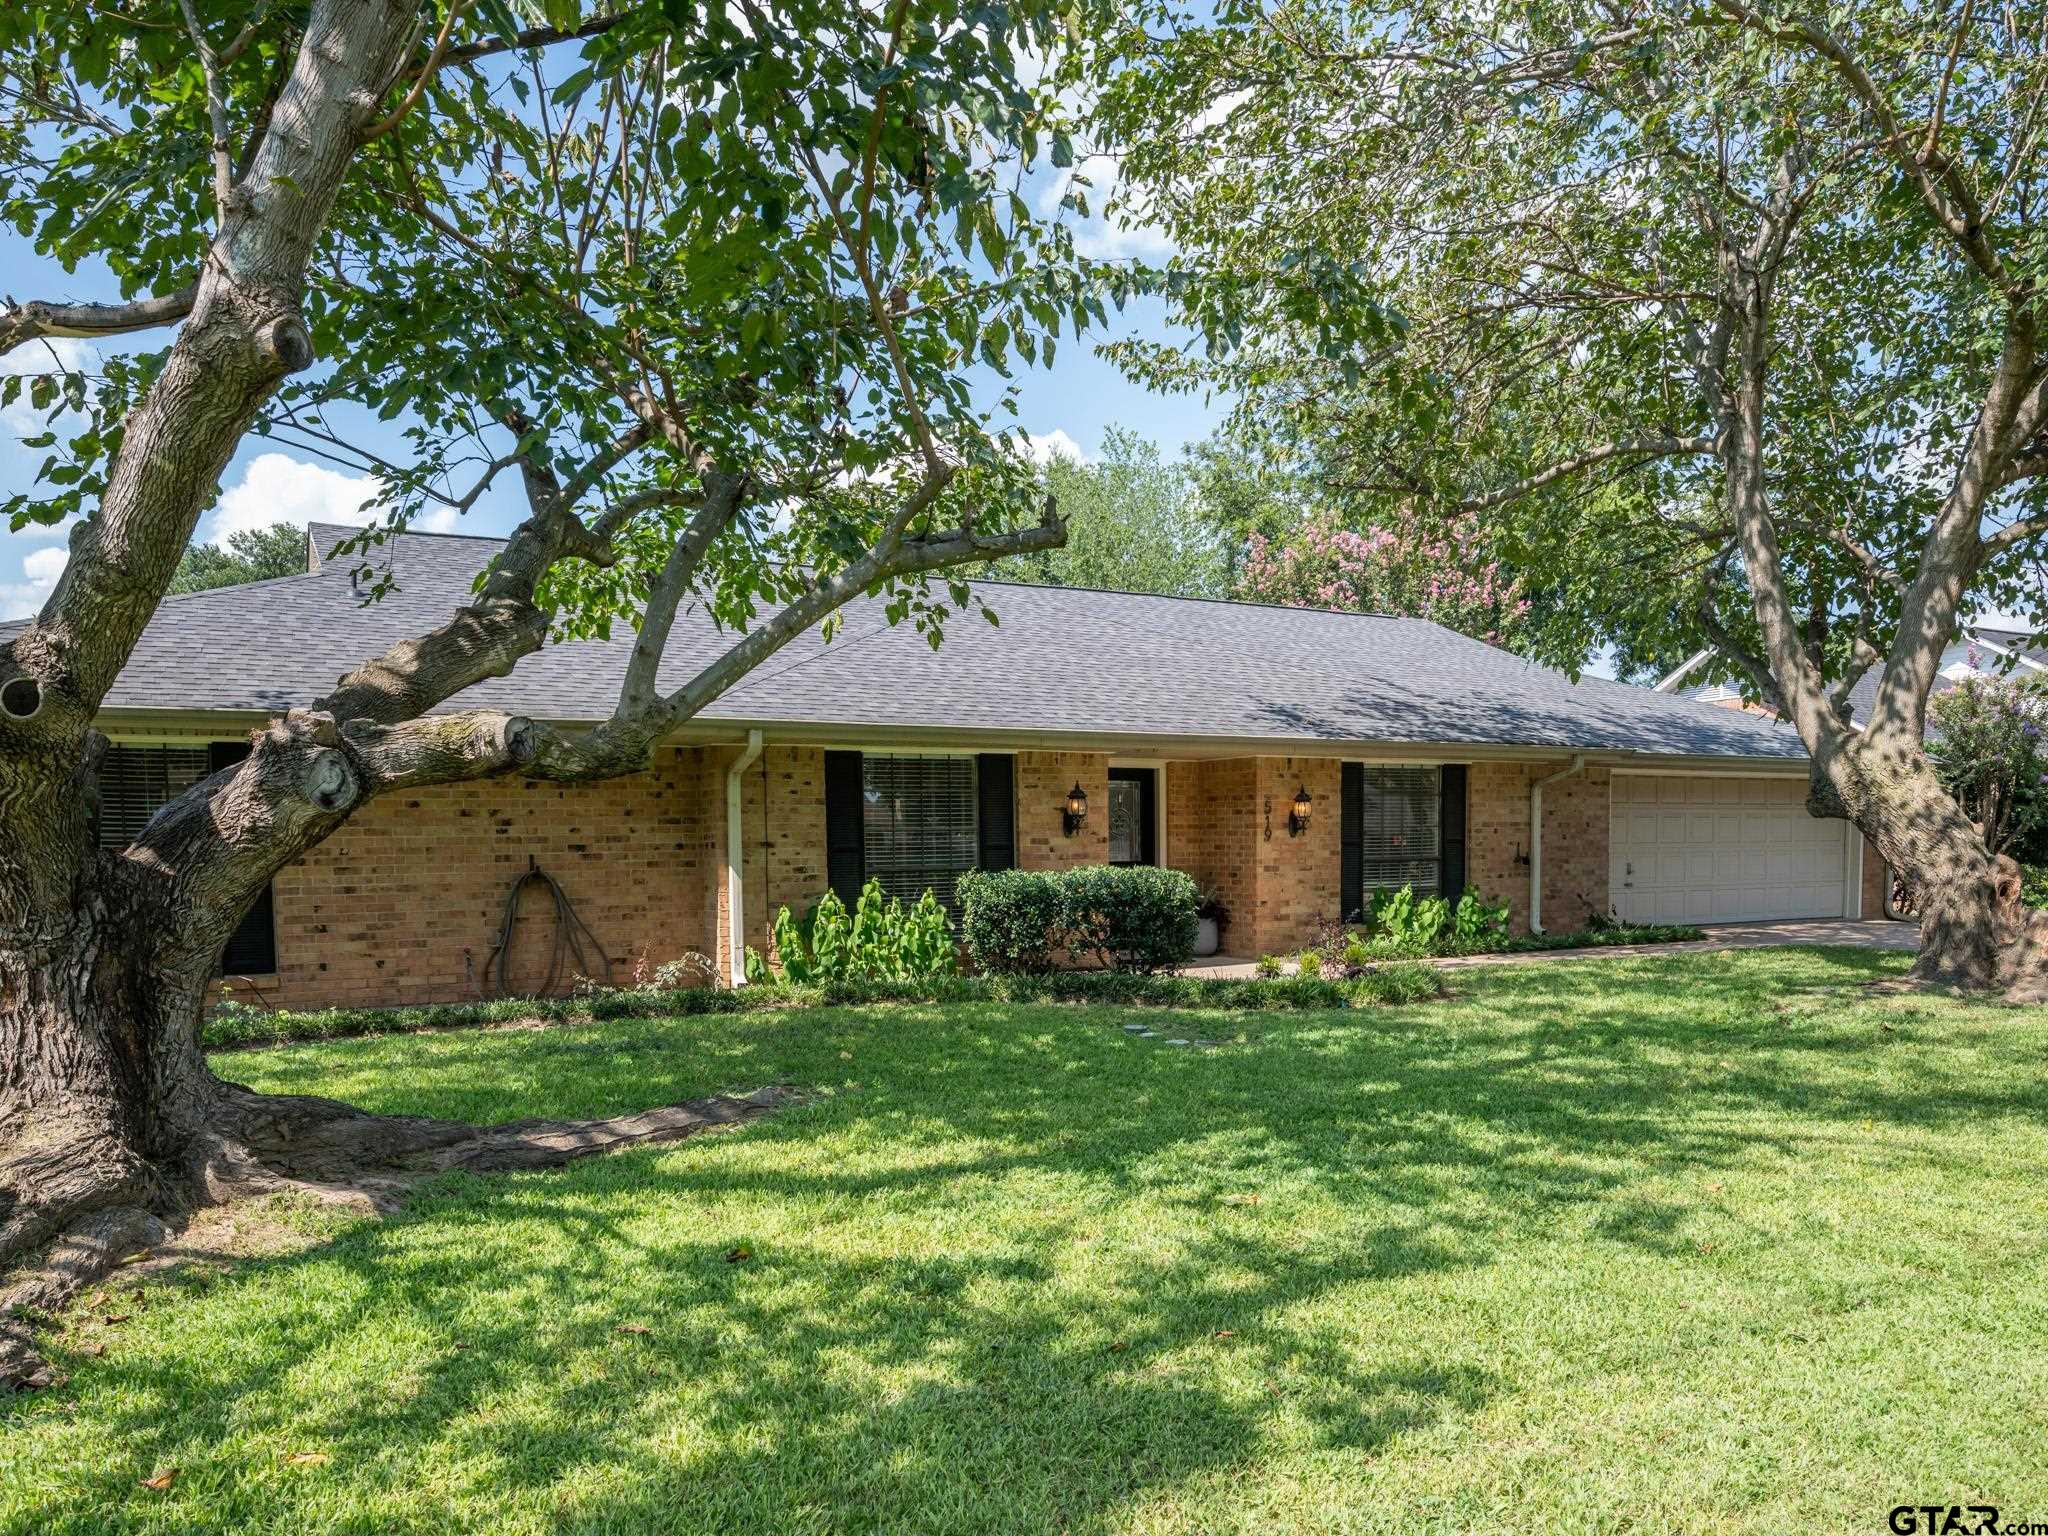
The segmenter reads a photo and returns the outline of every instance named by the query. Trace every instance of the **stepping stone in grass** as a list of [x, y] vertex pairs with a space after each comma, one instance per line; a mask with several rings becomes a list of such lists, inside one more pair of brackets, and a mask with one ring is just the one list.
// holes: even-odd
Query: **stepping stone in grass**
[[1171, 1046], [1188, 1046], [1191, 1042], [1186, 1039], [1170, 1039], [1166, 1042]]
[[1148, 1027], [1142, 1024], [1138, 1024], [1134, 1023], [1123, 1026], [1124, 1032], [1135, 1034], [1140, 1034], [1148, 1031]]

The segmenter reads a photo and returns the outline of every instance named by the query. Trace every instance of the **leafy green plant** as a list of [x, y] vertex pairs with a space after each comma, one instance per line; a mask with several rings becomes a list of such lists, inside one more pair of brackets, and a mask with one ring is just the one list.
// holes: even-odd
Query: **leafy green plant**
[[2048, 834], [2048, 684], [2034, 678], [1970, 678], [1931, 698], [1927, 709], [1937, 732], [1926, 748], [1942, 784], [1982, 830], [1990, 851], [2024, 857]]
[[809, 935], [785, 905], [779, 910], [773, 925], [775, 950], [784, 975], [793, 983], [803, 984], [815, 980], [810, 955]]
[[826, 892], [800, 920], [783, 906], [774, 922], [776, 948], [784, 976], [793, 984], [830, 984], [850, 980], [911, 981], [955, 974], [957, 953], [947, 912], [928, 888], [908, 910], [897, 898], [885, 896], [877, 880], [867, 881], [850, 914], [836, 892]]
[[810, 957], [813, 980], [831, 982], [844, 979], [851, 963], [852, 920], [837, 892], [827, 891], [812, 910], [810, 922]]
[[1254, 976], [1261, 979], [1268, 979], [1280, 976], [1283, 970], [1283, 962], [1278, 956], [1266, 955], [1258, 958], [1253, 965]]
[[904, 917], [900, 932], [899, 973], [910, 979], [954, 974], [958, 967], [958, 953], [950, 918], [929, 887]]
[[1201, 895], [1192, 878], [1180, 871], [1148, 866], [1127, 867], [1092, 865], [1066, 870], [1059, 875], [1065, 899], [1069, 950], [1092, 952], [1106, 967], [1147, 973], [1178, 965], [1193, 955]]
[[1057, 877], [1049, 872], [1015, 870], [973, 871], [961, 876], [957, 888], [962, 909], [962, 940], [979, 969], [995, 974], [1040, 974], [1049, 970], [1064, 941], [1065, 898]]
[[1451, 924], [1450, 904], [1438, 895], [1417, 899], [1411, 884], [1396, 889], [1375, 891], [1368, 913], [1368, 925], [1373, 934], [1399, 953], [1420, 955], [1432, 953]]
[[1468, 887], [1461, 895], [1452, 915], [1451, 934], [1460, 947], [1480, 947], [1493, 940], [1504, 940], [1509, 933], [1510, 905], [1504, 900], [1497, 905], [1489, 904], [1479, 894], [1476, 888]]

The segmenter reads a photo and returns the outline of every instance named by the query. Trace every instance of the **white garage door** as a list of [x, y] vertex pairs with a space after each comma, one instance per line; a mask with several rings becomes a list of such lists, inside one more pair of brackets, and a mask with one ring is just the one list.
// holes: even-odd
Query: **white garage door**
[[1842, 916], [1847, 892], [1848, 828], [1845, 822], [1812, 818], [1805, 809], [1805, 781], [1730, 777], [1660, 777], [1617, 774], [1612, 781], [1610, 845], [1612, 897], [1621, 918], [1649, 922], [1702, 922]]

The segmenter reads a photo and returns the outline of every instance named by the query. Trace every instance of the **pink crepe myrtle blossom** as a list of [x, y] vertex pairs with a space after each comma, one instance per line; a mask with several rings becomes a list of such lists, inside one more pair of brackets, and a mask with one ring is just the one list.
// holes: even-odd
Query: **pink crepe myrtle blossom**
[[1349, 528], [1327, 513], [1307, 519], [1278, 541], [1252, 534], [1240, 575], [1239, 596], [1250, 600], [1284, 605], [1423, 617], [1497, 645], [1510, 645], [1530, 607], [1519, 578], [1504, 574], [1498, 560], [1483, 552], [1474, 520], [1461, 518], [1439, 526], [1426, 526], [1418, 519], [1362, 530]]

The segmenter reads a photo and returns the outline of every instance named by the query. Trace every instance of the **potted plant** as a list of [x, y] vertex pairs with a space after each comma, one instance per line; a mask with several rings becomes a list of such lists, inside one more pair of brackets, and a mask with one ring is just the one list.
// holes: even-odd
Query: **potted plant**
[[1194, 949], [1195, 957], [1215, 956], [1220, 947], [1222, 933], [1229, 921], [1229, 910], [1217, 891], [1211, 887], [1202, 892], [1197, 912], [1198, 926]]

